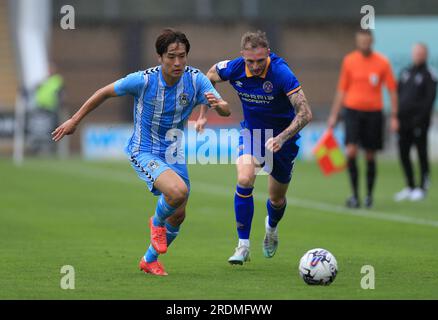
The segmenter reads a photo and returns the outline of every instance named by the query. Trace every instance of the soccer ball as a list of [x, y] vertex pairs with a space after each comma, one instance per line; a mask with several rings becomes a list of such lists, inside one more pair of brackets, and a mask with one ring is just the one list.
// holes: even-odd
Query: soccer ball
[[320, 248], [316, 248], [306, 252], [301, 259], [299, 265], [299, 272], [304, 282], [310, 285], [328, 285], [332, 283], [336, 277], [338, 270], [337, 262], [334, 256], [327, 250]]

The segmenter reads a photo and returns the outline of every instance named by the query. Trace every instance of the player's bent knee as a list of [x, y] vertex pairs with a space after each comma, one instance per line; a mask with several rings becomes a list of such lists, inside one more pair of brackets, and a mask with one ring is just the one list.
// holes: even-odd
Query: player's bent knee
[[272, 197], [271, 195], [270, 200], [271, 204], [273, 207], [280, 208], [284, 206], [286, 202], [286, 198], [284, 197]]
[[253, 186], [253, 180], [255, 180], [251, 177], [246, 175], [239, 175], [238, 178], [238, 185], [245, 188], [249, 188]]
[[170, 205], [174, 207], [178, 207], [182, 205], [186, 200], [189, 194], [187, 186], [180, 186], [176, 185], [171, 187], [166, 196], [169, 198]]

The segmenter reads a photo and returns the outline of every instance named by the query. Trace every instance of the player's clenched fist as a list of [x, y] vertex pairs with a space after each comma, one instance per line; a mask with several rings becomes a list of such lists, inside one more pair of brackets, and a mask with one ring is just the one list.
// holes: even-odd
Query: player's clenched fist
[[77, 123], [72, 119], [70, 119], [66, 121], [52, 132], [52, 139], [56, 142], [60, 140], [66, 135], [68, 135], [73, 134], [76, 129]]
[[278, 137], [273, 137], [275, 138], [269, 138], [265, 145], [266, 148], [270, 151], [274, 153], [278, 152], [282, 147], [284, 142]]
[[219, 102], [215, 95], [212, 93], [205, 93], [205, 96], [208, 102], [212, 109], [216, 108], [218, 106], [218, 102]]
[[214, 93], [208, 92], [203, 95], [206, 97], [207, 101], [211, 108], [212, 109], [216, 110], [216, 111], [220, 116], [224, 116], [227, 117], [231, 114], [228, 103], [220, 98], [217, 98]]

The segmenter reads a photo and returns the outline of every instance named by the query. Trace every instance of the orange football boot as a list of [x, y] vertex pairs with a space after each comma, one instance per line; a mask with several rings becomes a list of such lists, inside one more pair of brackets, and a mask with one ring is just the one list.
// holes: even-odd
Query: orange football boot
[[139, 266], [140, 270], [144, 271], [145, 273], [149, 273], [153, 275], [162, 276], [167, 276], [168, 274], [164, 269], [163, 265], [160, 262], [156, 261], [149, 263], [146, 262], [143, 256], [140, 261]]
[[149, 222], [151, 235], [151, 243], [153, 247], [159, 254], [163, 254], [167, 252], [166, 228], [165, 226], [161, 227], [157, 227], [153, 225], [153, 217], [151, 217]]

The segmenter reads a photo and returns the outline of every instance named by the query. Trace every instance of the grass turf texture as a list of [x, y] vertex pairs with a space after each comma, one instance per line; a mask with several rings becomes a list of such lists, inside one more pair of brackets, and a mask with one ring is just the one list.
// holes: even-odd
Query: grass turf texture
[[[233, 207], [235, 168], [230, 165], [189, 166], [192, 188], [185, 221], [178, 237], [167, 253], [160, 258], [170, 275], [164, 278], [147, 275], [138, 270], [138, 262], [145, 250], [149, 239], [148, 218], [154, 211], [156, 200], [148, 191], [127, 162], [98, 162], [38, 160], [29, 160], [19, 169], [6, 160], [0, 160], [0, 299], [438, 299], [438, 199], [434, 187], [426, 200], [419, 203], [394, 203], [391, 196], [404, 185], [398, 163], [380, 161], [374, 209], [355, 216], [354, 211], [341, 208], [349, 192], [346, 172], [327, 179], [323, 177], [314, 163], [297, 162], [288, 196], [290, 201], [279, 230], [280, 244], [276, 256], [271, 259], [264, 259], [261, 248], [263, 237], [267, 180], [266, 176], [258, 177], [255, 190], [255, 212], [251, 237], [252, 261], [243, 266], [230, 266], [227, 261], [237, 243]], [[339, 274], [334, 283], [327, 287], [314, 287], [306, 285], [299, 276], [297, 268], [300, 258], [308, 249], [322, 247], [331, 251], [338, 260]], [[372, 265], [375, 269], [375, 290], [363, 290], [360, 285], [362, 265]], [[61, 290], [62, 265], [72, 265], [75, 269], [75, 290]], [[362, 162], [361, 186], [365, 185]], [[396, 221], [408, 217], [408, 222], [391, 221], [392, 216]], [[438, 171], [438, 164], [433, 164], [432, 171]]]

